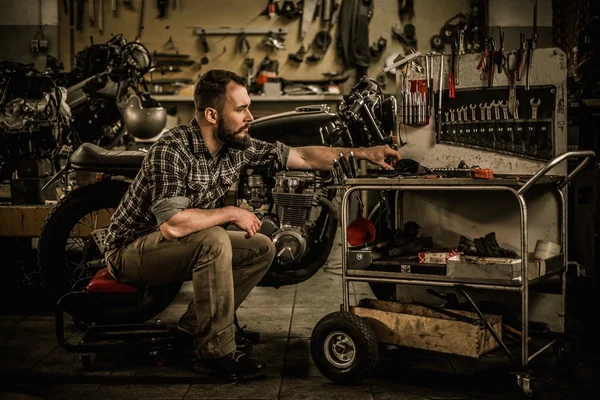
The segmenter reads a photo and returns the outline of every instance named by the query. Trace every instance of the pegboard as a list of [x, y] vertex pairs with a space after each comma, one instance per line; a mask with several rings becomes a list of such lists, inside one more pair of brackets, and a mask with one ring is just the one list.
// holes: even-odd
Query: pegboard
[[[534, 122], [535, 132], [544, 130], [549, 135], [552, 151], [548, 153], [546, 144], [542, 153], [532, 154], [525, 149], [521, 150], [492, 147], [487, 143], [483, 146], [467, 140], [452, 140], [446, 133], [445, 142], [436, 143], [436, 134], [441, 134], [436, 124], [438, 94], [434, 95], [436, 118], [431, 119], [429, 124], [421, 127], [405, 126], [399, 127], [399, 134], [407, 144], [402, 150], [404, 157], [418, 160], [429, 167], [454, 168], [463, 160], [468, 164], [494, 169], [496, 173], [534, 173], [546, 163], [550, 157], [567, 152], [566, 117], [566, 103], [567, 55], [559, 48], [544, 48], [534, 50], [534, 60], [530, 76], [530, 90], [525, 89], [525, 73], [520, 81], [516, 81], [516, 90], [519, 101], [519, 119], [516, 124], [528, 130], [531, 125], [531, 107], [529, 103], [531, 98], [543, 98], [538, 113], [539, 122]], [[459, 64], [460, 84], [456, 86], [456, 98], [452, 100], [448, 99], [448, 73], [450, 69], [451, 56], [445, 53], [442, 83], [442, 114], [443, 126], [446, 126], [444, 112], [462, 105], [478, 104], [498, 100], [508, 100], [508, 79], [505, 73], [496, 73], [493, 86], [489, 88], [486, 78], [477, 67], [480, 60], [480, 54], [467, 54], [460, 57]], [[413, 71], [407, 78], [398, 70], [397, 75], [397, 94], [407, 85], [407, 80], [424, 79], [425, 75]], [[440, 55], [434, 55], [433, 71], [435, 92], [439, 87], [439, 79]], [[554, 168], [550, 173], [565, 174], [567, 166], [563, 163]], [[516, 128], [513, 116], [510, 116], [513, 128]]]

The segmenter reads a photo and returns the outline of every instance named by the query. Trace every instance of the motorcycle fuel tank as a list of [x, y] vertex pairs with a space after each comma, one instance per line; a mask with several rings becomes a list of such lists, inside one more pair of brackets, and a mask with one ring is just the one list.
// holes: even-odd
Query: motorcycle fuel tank
[[253, 138], [269, 142], [279, 141], [291, 147], [306, 146], [316, 145], [317, 146], [343, 146], [342, 142], [343, 134], [347, 129], [340, 117], [336, 114], [328, 112], [322, 108], [297, 108], [296, 110], [277, 114], [260, 118], [254, 121], [250, 126], [249, 133]]

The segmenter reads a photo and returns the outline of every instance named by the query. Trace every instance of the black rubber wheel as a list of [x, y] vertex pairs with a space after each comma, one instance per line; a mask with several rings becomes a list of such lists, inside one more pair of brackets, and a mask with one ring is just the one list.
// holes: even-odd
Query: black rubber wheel
[[[106, 181], [77, 188], [62, 199], [47, 217], [39, 239], [38, 250], [38, 264], [44, 278], [46, 287], [51, 296], [57, 300], [65, 294], [71, 291], [74, 284], [87, 276], [91, 276], [98, 271], [88, 268], [88, 262], [102, 258], [101, 254], [89, 232], [95, 229], [106, 227], [112, 214], [129, 186], [127, 182], [119, 181]], [[105, 309], [97, 310], [93, 316], [86, 313], [82, 315], [71, 315], [82, 323], [94, 322], [103, 324], [118, 323], [135, 323], [144, 322], [156, 316], [170, 304], [180, 290], [181, 282], [154, 287], [140, 288], [139, 297], [136, 305], [129, 304], [120, 306], [113, 304]]]
[[323, 375], [335, 383], [347, 385], [358, 385], [365, 379], [370, 377], [378, 361], [378, 343], [372, 328], [364, 319], [348, 312], [335, 312], [327, 315], [320, 320], [313, 330], [310, 343], [311, 355], [316, 366]]

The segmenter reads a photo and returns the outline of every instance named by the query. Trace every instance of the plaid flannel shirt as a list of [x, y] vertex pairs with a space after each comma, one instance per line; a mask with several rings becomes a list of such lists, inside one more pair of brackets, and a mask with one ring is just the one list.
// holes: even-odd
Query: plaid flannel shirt
[[145, 157], [140, 170], [112, 216], [104, 245], [106, 251], [125, 246], [139, 237], [157, 229], [157, 219], [153, 211], [153, 205], [162, 200], [176, 197], [189, 199], [189, 208], [211, 209], [221, 206], [220, 200], [224, 197], [231, 185], [237, 181], [241, 172], [248, 168], [257, 168], [268, 165], [273, 156], [280, 169], [284, 169], [287, 164], [290, 148], [281, 142], [271, 143], [255, 139], [251, 139], [251, 146], [245, 150], [232, 149], [224, 146], [217, 157], [212, 156], [205, 144], [197, 121], [193, 119], [189, 125], [179, 125], [161, 137], [150, 149]]

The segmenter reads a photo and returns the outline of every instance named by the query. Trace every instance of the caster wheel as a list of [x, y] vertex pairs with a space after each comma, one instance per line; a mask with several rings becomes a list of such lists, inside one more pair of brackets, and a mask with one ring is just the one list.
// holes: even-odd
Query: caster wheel
[[81, 366], [85, 369], [90, 369], [91, 367], [91, 355], [88, 353], [81, 353], [80, 355], [79, 353], [79, 358]]
[[519, 394], [519, 398], [531, 400], [536, 399], [540, 400], [544, 398], [541, 389], [540, 391], [539, 382], [533, 379], [530, 374], [517, 374], [517, 385], [516, 389]]
[[348, 312], [335, 312], [327, 315], [320, 320], [312, 331], [310, 346], [312, 359], [321, 373], [333, 382], [346, 385], [359, 385], [363, 379], [370, 377], [373, 370], [378, 360], [378, 344], [371, 326], [362, 318]]

